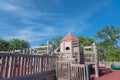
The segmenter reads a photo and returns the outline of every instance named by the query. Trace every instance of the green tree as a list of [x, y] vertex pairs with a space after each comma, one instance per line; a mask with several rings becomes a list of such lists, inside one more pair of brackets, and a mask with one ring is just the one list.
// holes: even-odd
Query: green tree
[[11, 50], [15, 50], [16, 48], [16, 50], [21, 49], [29, 48], [30, 46], [28, 42], [24, 40], [15, 39], [11, 39], [13, 40], [10, 40], [10, 48]]
[[40, 44], [40, 46], [44, 46], [48, 44], [41, 43], [43, 44]]
[[[97, 49], [101, 59], [105, 59], [109, 61], [112, 61], [117, 59], [118, 61], [117, 57], [118, 59], [118, 53], [116, 52], [120, 52], [119, 51], [117, 47], [117, 42], [119, 38], [120, 40], [120, 28], [116, 28], [112, 25], [110, 26], [106, 26], [101, 29], [102, 30], [97, 31], [96, 36], [96, 37], [100, 39], [101, 41], [97, 43]], [[114, 58], [116, 55], [116, 59]]]
[[85, 46], [91, 46], [94, 41], [95, 40], [89, 37], [79, 36], [78, 38], [80, 42], [80, 47]]
[[[43, 50], [47, 50], [47, 47], [43, 48], [37, 48], [38, 51]], [[40, 46], [46, 46], [48, 44], [41, 43]]]
[[107, 49], [105, 57], [107, 61], [120, 61], [120, 50], [116, 48], [112, 47]]
[[63, 37], [61, 36], [57, 36], [53, 38], [54, 45], [54, 49], [58, 48], [60, 45], [60, 41], [61, 41]]
[[19, 46], [23, 49], [31, 47], [30, 46], [29, 42], [24, 40], [20, 40], [20, 42], [21, 46]]
[[9, 51], [9, 49], [10, 43], [8, 41], [1, 39], [0, 40], [0, 51]]
[[96, 44], [98, 55], [99, 53], [99, 58], [100, 60], [105, 59], [105, 58], [106, 54], [105, 56], [106, 49], [103, 47], [105, 47], [103, 43], [101, 42], [97, 42]]
[[102, 41], [100, 42], [103, 42], [105, 47], [110, 46], [117, 46], [117, 40], [120, 39], [120, 28], [116, 28], [112, 25], [110, 26], [106, 26], [101, 29], [102, 30], [97, 31], [96, 37], [101, 39]]

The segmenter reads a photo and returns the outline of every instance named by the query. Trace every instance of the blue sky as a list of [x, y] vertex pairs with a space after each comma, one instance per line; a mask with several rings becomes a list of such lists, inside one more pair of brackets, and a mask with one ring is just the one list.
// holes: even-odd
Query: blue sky
[[46, 41], [58, 35], [65, 36], [68, 32], [72, 32], [75, 36], [88, 36], [94, 38], [97, 31], [106, 25], [110, 26], [112, 23], [116, 27], [120, 28], [120, 0], [0, 0], [0, 38], [4, 39], [9, 40], [13, 38], [17, 38], [26, 40], [30, 42], [31, 46], [35, 46], [40, 44], [42, 43], [46, 43]]

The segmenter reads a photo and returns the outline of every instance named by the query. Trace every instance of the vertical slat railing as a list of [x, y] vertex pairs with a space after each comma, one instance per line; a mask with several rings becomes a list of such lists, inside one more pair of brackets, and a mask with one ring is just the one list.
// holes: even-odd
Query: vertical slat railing
[[84, 72], [84, 67], [85, 69], [84, 65], [80, 64], [71, 64], [71, 80], [85, 80], [84, 75], [85, 75]]
[[4, 79], [13, 77], [27, 75], [29, 74], [40, 73], [44, 71], [44, 72], [46, 71], [55, 70], [55, 63], [56, 65], [55, 61], [57, 60], [57, 57], [52, 56], [48, 56], [34, 55], [20, 54], [0, 53], [0, 79]]
[[71, 63], [68, 61], [57, 61], [56, 64], [56, 78], [59, 80], [89, 80], [89, 77], [88, 66], [86, 66], [82, 64], [75, 64]]

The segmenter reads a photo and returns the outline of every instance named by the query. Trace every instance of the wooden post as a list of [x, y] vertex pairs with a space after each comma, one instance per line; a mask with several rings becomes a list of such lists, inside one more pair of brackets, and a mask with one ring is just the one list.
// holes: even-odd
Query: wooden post
[[84, 80], [86, 80], [86, 68], [84, 64]]
[[56, 61], [56, 80], [58, 80], [58, 61]]
[[86, 79], [86, 80], [90, 80], [89, 68], [89, 66], [90, 65], [86, 64], [85, 67]]
[[47, 54], [49, 54], [49, 39], [47, 42]]
[[12, 57], [10, 57], [9, 66], [8, 75], [8, 79], [10, 76], [10, 71], [11, 67]]
[[95, 76], [98, 77], [99, 77], [99, 65], [98, 60], [98, 56], [96, 48], [95, 43], [93, 43], [93, 54], [95, 54]]
[[43, 72], [43, 62], [44, 64], [43, 59], [43, 55], [41, 58], [41, 72]]
[[68, 62], [68, 80], [70, 80], [71, 73], [70, 68], [70, 62]]

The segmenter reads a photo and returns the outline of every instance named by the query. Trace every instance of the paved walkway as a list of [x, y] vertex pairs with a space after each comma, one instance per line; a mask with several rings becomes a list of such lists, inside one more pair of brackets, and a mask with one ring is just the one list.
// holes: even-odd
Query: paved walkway
[[113, 72], [102, 76], [98, 78], [94, 79], [97, 80], [120, 80], [120, 70], [112, 70]]

